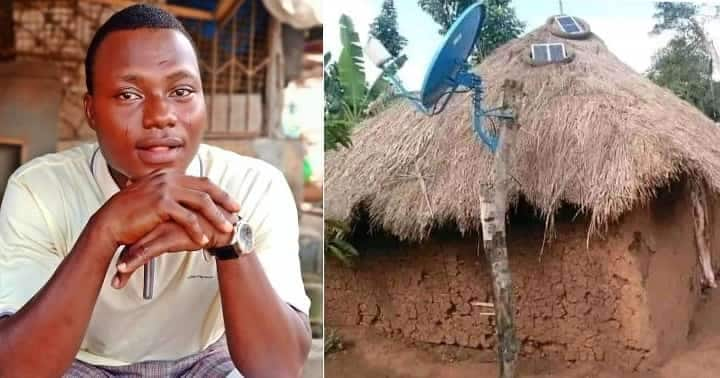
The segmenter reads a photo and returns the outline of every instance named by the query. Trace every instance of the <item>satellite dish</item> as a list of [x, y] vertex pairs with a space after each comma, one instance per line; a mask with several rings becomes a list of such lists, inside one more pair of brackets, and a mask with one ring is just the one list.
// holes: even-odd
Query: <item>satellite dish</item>
[[[383, 76], [399, 90], [401, 96], [407, 98], [422, 112], [431, 116], [442, 112], [454, 93], [467, 92], [466, 89], [458, 90], [459, 85], [465, 87], [472, 91], [473, 129], [478, 137], [494, 152], [497, 147], [497, 138], [486, 131], [483, 126], [485, 116], [489, 116], [505, 118], [512, 117], [511, 113], [503, 109], [486, 110], [482, 109], [482, 98], [483, 90], [481, 77], [472, 72], [467, 61], [476, 43], [485, 18], [485, 6], [480, 3], [474, 3], [465, 10], [451, 26], [427, 71], [422, 85], [419, 97], [411, 95], [406, 89], [397, 75], [399, 68], [397, 62], [398, 58], [393, 58], [380, 43], [371, 37], [365, 47], [365, 51], [371, 61], [383, 70]], [[444, 96], [444, 101], [440, 103]]]
[[466, 66], [466, 62], [474, 47], [485, 18], [485, 9], [482, 4], [476, 3], [467, 8], [452, 25], [445, 37], [443, 42], [436, 52], [426, 73], [420, 92], [420, 100], [423, 106], [431, 109], [444, 95], [458, 86], [457, 76]]

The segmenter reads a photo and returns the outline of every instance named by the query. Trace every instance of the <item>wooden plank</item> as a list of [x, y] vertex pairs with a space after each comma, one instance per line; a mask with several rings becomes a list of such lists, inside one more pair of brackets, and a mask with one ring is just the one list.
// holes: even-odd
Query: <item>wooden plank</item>
[[[213, 13], [203, 10], [183, 6], [159, 4], [158, 6], [174, 14], [175, 16], [207, 21], [211, 21], [215, 19]], [[120, 7], [125, 7], [140, 3], [132, 0], [84, 0], [84, 1]]]
[[240, 140], [253, 140], [259, 138], [263, 136], [260, 132], [249, 132], [251, 131], [240, 133], [218, 132], [207, 131], [203, 136], [204, 140], [210, 141], [214, 141], [221, 140], [219, 141]]
[[219, 0], [218, 4], [215, 11], [214, 16], [217, 21], [220, 22], [224, 20], [231, 14], [235, 12], [235, 10], [245, 2], [245, 0]]
[[211, 126], [207, 131], [208, 133], [223, 134], [230, 134], [259, 133], [262, 128], [263, 120], [263, 102], [261, 93], [251, 94], [241, 94], [235, 93], [231, 94], [221, 93], [214, 96], [206, 95], [205, 100], [212, 104], [212, 111], [208, 113]]
[[17, 138], [12, 138], [8, 137], [0, 136], [0, 145], [9, 145], [18, 146], [22, 146], [26, 143], [22, 140]]

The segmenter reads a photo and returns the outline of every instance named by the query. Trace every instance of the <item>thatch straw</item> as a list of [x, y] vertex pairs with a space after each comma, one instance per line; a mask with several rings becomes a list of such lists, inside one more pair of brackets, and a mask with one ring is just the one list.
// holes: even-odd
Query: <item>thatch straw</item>
[[[546, 25], [499, 48], [478, 67], [486, 86], [485, 107], [499, 106], [501, 94], [500, 87], [506, 78], [522, 83], [524, 94], [516, 111], [520, 129], [510, 165], [515, 184], [509, 188], [511, 199], [521, 194], [550, 220], [561, 202], [573, 203], [591, 215], [590, 232], [600, 231], [627, 211], [653, 198], [657, 190], [683, 174], [693, 180], [704, 180], [714, 192], [720, 192], [720, 129], [697, 109], [635, 72], [610, 53], [602, 41], [593, 35], [584, 40], [563, 39], [552, 34]], [[372, 222], [402, 239], [423, 240], [437, 224], [454, 221], [462, 232], [480, 230], [480, 190], [491, 178], [491, 155], [471, 131], [471, 97], [457, 94], [442, 114], [432, 117], [425, 116], [403, 101], [397, 101], [380, 114], [364, 122], [353, 135], [354, 147], [326, 155], [326, 216], [350, 221], [357, 206], [365, 206]], [[570, 63], [533, 67], [527, 63], [531, 43], [562, 42], [576, 55]]]

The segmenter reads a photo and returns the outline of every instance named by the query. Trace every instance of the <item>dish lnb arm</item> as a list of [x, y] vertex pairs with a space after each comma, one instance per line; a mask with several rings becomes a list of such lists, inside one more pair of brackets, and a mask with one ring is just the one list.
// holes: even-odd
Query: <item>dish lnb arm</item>
[[429, 114], [429, 110], [425, 108], [419, 98], [413, 95], [407, 90], [397, 74], [399, 68], [396, 62], [398, 58], [394, 58], [387, 50], [381, 42], [372, 36], [370, 36], [367, 42], [364, 50], [366, 55], [375, 66], [382, 70], [382, 76], [392, 84], [397, 90], [400, 96], [405, 98], [411, 101], [419, 111], [425, 114]]

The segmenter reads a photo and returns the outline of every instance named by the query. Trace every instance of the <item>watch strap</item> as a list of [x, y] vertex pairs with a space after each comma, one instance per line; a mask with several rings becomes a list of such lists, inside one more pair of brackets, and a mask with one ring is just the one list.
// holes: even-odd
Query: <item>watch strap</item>
[[226, 260], [235, 259], [239, 258], [240, 254], [236, 250], [233, 244], [224, 246], [211, 248], [207, 249], [208, 253], [213, 256], [218, 260]]

